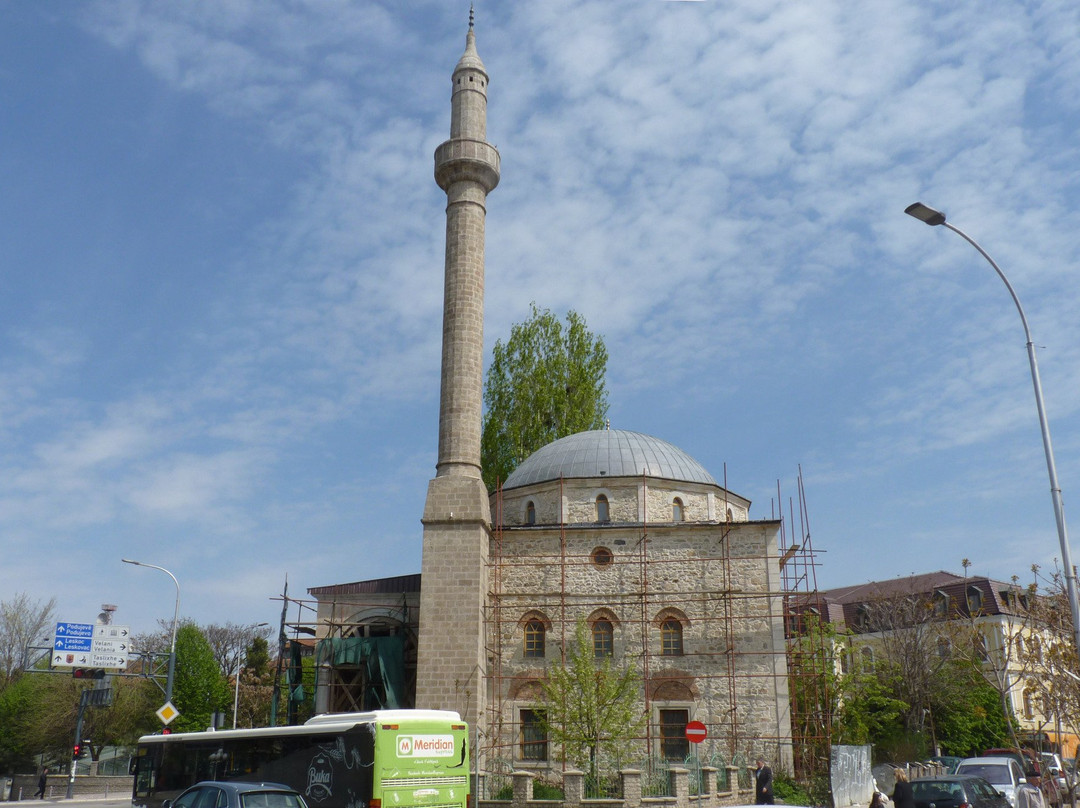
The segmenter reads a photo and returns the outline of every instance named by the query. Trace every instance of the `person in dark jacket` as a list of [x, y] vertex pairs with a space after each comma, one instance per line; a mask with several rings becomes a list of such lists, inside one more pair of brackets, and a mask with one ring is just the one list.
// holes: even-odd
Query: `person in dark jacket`
[[[771, 769], [766, 765], [764, 760], [760, 757], [756, 759], [755, 776], [755, 804], [762, 805], [766, 804], [770, 805], [774, 804], [773, 783], [773, 777]], [[914, 808], [913, 805], [908, 808]]]
[[47, 779], [48, 769], [44, 767], [39, 777], [38, 784], [38, 788], [33, 797], [38, 797], [44, 800], [47, 784]]
[[898, 768], [895, 771], [896, 782], [891, 798], [894, 808], [915, 808], [915, 803], [912, 786], [908, 781], [908, 776], [906, 770]]

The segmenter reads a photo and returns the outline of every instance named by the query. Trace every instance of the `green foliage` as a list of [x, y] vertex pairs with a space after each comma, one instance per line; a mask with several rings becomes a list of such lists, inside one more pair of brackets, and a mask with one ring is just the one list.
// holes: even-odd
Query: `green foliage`
[[784, 804], [805, 806], [823, 804], [814, 801], [810, 789], [800, 784], [784, 772], [779, 771], [774, 773], [773, 786], [774, 795], [777, 800]]
[[897, 696], [896, 674], [886, 665], [878, 664], [873, 671], [853, 673], [843, 677], [841, 685], [841, 705], [835, 725], [834, 743], [859, 745], [868, 743], [876, 745], [887, 744], [897, 739], [902, 733], [904, 716], [909, 709], [908, 704]]
[[568, 759], [579, 766], [588, 760], [588, 773], [595, 777], [599, 755], [616, 763], [625, 757], [629, 741], [637, 736], [647, 719], [637, 704], [640, 685], [639, 675], [630, 663], [620, 670], [614, 669], [610, 656], [599, 659], [595, 656], [590, 629], [583, 619], [576, 625], [572, 644], [564, 664], [549, 666], [547, 679], [542, 683], [544, 700], [543, 725], [549, 739], [562, 747]]
[[605, 378], [608, 355], [603, 339], [589, 331], [583, 318], [573, 310], [567, 313], [565, 326], [547, 309], [540, 310], [533, 302], [529, 321], [513, 325], [508, 342], [497, 341], [485, 382], [484, 397], [485, 410], [481, 450], [484, 479], [490, 491], [495, 489], [496, 481], [502, 481], [530, 454], [553, 440], [578, 432], [602, 427], [608, 408]]
[[1003, 713], [999, 693], [971, 663], [958, 660], [948, 665], [939, 687], [935, 689], [932, 707], [936, 736], [943, 755], [977, 755], [984, 749], [1009, 745], [1009, 726], [1012, 719]]
[[244, 667], [250, 672], [253, 678], [261, 680], [271, 674], [269, 648], [268, 642], [265, 637], [255, 636], [246, 651]]
[[[560, 801], [566, 799], [562, 786], [540, 779], [533, 781], [533, 800], [553, 800]], [[493, 799], [497, 801], [509, 801], [513, 799], [513, 783], [511, 782], [503, 785], [496, 793]]]
[[32, 729], [35, 717], [41, 709], [40, 689], [37, 685], [37, 676], [22, 675], [8, 680], [0, 692], [0, 772], [32, 771], [34, 767], [34, 755], [42, 750], [32, 740]]
[[185, 622], [179, 628], [176, 640], [176, 665], [172, 700], [180, 715], [171, 725], [176, 732], [205, 730], [212, 722], [212, 713], [231, 708], [231, 693], [210, 645], [202, 630], [195, 623]]

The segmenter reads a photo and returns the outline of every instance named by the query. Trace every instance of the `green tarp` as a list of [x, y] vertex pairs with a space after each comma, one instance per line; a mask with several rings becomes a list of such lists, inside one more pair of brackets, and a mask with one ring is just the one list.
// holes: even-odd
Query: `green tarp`
[[[367, 686], [360, 698], [364, 709], [391, 709], [401, 707], [404, 694], [405, 679], [404, 660], [404, 635], [395, 636], [335, 638], [321, 640], [317, 645], [316, 658], [319, 665], [365, 667]], [[375, 687], [380, 682], [385, 693], [385, 701]]]

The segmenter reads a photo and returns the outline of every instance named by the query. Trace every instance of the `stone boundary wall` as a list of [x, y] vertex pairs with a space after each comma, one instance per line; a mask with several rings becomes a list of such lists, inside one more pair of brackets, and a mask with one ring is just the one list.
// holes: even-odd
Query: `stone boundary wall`
[[[73, 787], [73, 797], [86, 797], [117, 798], [130, 797], [133, 789], [133, 777], [129, 775], [116, 776], [76, 775]], [[31, 800], [37, 790], [38, 774], [24, 774], [11, 777], [12, 783], [10, 793], [0, 794], [0, 800]], [[45, 799], [64, 799], [67, 795], [69, 775], [60, 773], [48, 774]]]
[[[478, 800], [478, 808], [717, 808], [753, 802], [753, 789], [738, 791], [738, 766], [728, 766], [728, 781], [734, 785], [735, 791], [706, 793], [691, 796], [689, 792], [689, 769], [675, 768], [670, 770], [672, 797], [642, 797], [641, 771], [632, 769], [620, 771], [623, 799], [586, 799], [584, 795], [585, 772], [574, 770], [563, 772], [563, 789], [565, 797], [563, 801], [533, 800], [533, 781], [536, 775], [533, 771], [513, 771], [513, 798], [509, 800]], [[716, 767], [702, 766], [702, 782], [709, 788], [716, 783]]]

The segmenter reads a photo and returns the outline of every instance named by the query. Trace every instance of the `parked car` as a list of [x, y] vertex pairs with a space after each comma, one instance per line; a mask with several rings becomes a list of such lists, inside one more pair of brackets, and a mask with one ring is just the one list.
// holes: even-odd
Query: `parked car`
[[1023, 770], [1018, 762], [1012, 757], [1002, 756], [966, 758], [957, 767], [956, 774], [966, 774], [981, 777], [1003, 794], [1011, 808], [1025, 808], [1033, 803], [1038, 806], [1044, 804], [1041, 792], [1036, 788], [1028, 784]]
[[1067, 793], [1068, 787], [1066, 779], [1066, 775], [1065, 768], [1059, 755], [1049, 752], [1042, 752], [1040, 755], [1043, 772], [1044, 775], [1055, 779], [1059, 789], [1063, 796]]
[[945, 776], [918, 778], [911, 782], [916, 808], [1011, 808], [1004, 794], [980, 776], [962, 774]]
[[263, 782], [215, 781], [202, 781], [186, 789], [174, 801], [165, 800], [162, 808], [307, 808], [304, 798], [296, 791], [287, 785]]
[[1055, 779], [1051, 777], [1042, 777], [1042, 769], [1039, 757], [1034, 751], [1025, 747], [1018, 750], [1014, 748], [995, 748], [984, 751], [984, 756], [1006, 756], [1017, 760], [1025, 774], [1025, 777], [1029, 783], [1042, 791], [1046, 803], [1054, 808], [1058, 808], [1062, 801], [1062, 794]]

